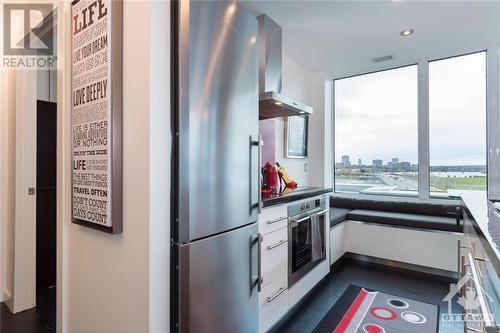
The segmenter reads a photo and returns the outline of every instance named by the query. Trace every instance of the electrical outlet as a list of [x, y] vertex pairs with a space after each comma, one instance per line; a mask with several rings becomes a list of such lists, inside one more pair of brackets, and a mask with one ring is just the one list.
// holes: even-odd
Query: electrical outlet
[[304, 172], [308, 172], [308, 163], [304, 163]]

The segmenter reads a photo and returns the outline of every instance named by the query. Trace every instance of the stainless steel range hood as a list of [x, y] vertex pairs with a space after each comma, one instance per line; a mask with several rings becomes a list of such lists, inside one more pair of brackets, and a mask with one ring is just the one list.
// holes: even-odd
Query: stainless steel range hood
[[281, 94], [282, 84], [282, 28], [265, 14], [257, 16], [259, 24], [259, 97], [259, 119], [266, 119], [279, 117], [300, 116], [312, 115], [313, 108]]

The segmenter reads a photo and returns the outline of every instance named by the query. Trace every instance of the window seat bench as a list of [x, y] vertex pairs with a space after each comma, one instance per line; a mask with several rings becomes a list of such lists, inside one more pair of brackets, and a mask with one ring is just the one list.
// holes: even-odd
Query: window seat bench
[[438, 271], [438, 275], [449, 276], [455, 276], [458, 269], [458, 243], [463, 237], [462, 200], [442, 200], [422, 201], [415, 198], [373, 197], [358, 195], [351, 196], [332, 194], [330, 198], [330, 265], [334, 263], [348, 253], [394, 262], [415, 265]]
[[330, 198], [330, 229], [346, 220], [366, 222], [388, 225], [428, 230], [436, 230], [454, 232], [463, 232], [462, 211], [462, 206], [460, 201], [441, 202], [426, 202], [418, 201], [418, 199], [382, 198], [373, 199], [341, 196], [333, 194]]

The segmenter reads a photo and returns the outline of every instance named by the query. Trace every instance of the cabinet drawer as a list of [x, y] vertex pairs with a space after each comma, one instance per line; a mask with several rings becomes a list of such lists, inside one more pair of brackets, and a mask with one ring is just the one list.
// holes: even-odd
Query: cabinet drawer
[[260, 215], [258, 220], [259, 222], [259, 233], [264, 234], [269, 233], [287, 226], [287, 205], [280, 205], [282, 206], [273, 207], [264, 209]]
[[285, 275], [263, 288], [259, 295], [259, 333], [263, 333], [270, 329], [288, 310], [288, 298], [287, 279]]
[[261, 252], [262, 254], [262, 263], [261, 270], [262, 268], [263, 287], [271, 283], [276, 279], [282, 276], [287, 276], [288, 254], [288, 244], [287, 240], [288, 230], [286, 227], [273, 232], [263, 235]]

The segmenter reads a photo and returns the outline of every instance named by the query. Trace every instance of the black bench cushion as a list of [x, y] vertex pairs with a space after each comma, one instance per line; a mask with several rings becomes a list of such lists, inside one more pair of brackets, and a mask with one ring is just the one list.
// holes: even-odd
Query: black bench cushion
[[438, 216], [418, 214], [414, 214], [371, 210], [355, 209], [347, 212], [347, 219], [349, 220], [369, 222], [379, 223], [388, 225], [407, 226], [407, 227], [425, 229], [438, 230], [454, 232], [463, 232], [463, 227], [456, 224], [456, 219], [453, 217]]
[[395, 212], [413, 214], [417, 214], [450, 217], [456, 218], [457, 208], [461, 209], [461, 202], [457, 201], [449, 200], [449, 203], [424, 201], [414, 198], [396, 198], [379, 196], [381, 197], [376, 199], [368, 198], [364, 198], [361, 196], [340, 196], [333, 194], [330, 198], [330, 207], [370, 210], [390, 212]]
[[334, 207], [330, 209], [330, 228], [331, 228], [347, 219], [347, 215], [351, 210], [352, 209], [342, 208], [338, 208]]

